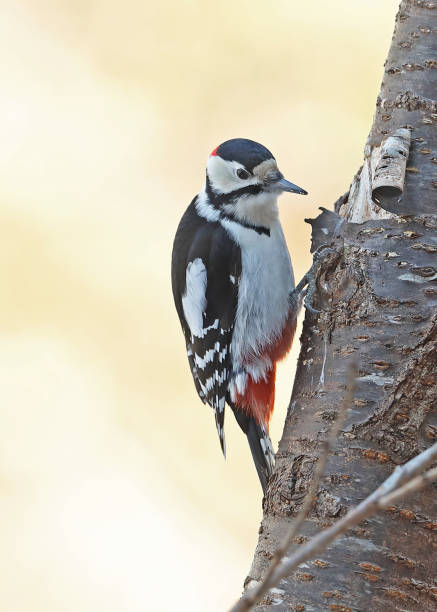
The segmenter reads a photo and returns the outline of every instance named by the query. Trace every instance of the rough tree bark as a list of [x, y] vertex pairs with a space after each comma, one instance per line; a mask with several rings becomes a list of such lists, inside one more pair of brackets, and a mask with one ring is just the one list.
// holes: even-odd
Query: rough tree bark
[[[320, 273], [315, 305], [323, 311], [317, 317], [307, 311], [301, 340], [301, 350], [287, 419], [277, 455], [275, 472], [271, 479], [264, 502], [264, 516], [254, 560], [246, 584], [261, 577], [277, 544], [287, 531], [303, 500], [324, 440], [344, 394], [350, 355], [358, 358], [359, 372], [354, 402], [327, 468], [327, 472], [296, 544], [331, 523], [373, 491], [394, 469], [437, 440], [437, 99], [437, 0], [402, 0], [400, 7], [371, 131], [367, 142], [363, 167], [353, 181], [350, 191], [337, 201], [334, 212], [325, 210], [312, 224], [312, 251], [323, 243], [332, 243], [336, 250]], [[342, 537], [321, 556], [283, 582], [255, 609], [283, 611], [338, 610], [437, 610], [437, 491], [435, 486], [414, 495]], [[386, 164], [391, 165], [390, 145], [381, 153], [381, 144], [402, 127], [401, 137], [412, 133], [404, 192], [379, 180]]]

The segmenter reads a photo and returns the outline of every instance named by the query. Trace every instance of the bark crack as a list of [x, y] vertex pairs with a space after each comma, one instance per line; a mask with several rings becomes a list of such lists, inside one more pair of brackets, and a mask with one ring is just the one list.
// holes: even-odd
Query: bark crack
[[431, 112], [437, 112], [437, 100], [414, 94], [411, 90], [405, 90], [407, 91], [400, 92], [394, 99], [382, 98], [378, 96], [376, 106], [385, 109], [402, 108], [408, 111], [414, 111], [421, 110]]

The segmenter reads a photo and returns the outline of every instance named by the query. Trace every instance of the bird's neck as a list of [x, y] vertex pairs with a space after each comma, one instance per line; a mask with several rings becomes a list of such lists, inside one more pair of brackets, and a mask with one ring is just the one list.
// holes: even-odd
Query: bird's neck
[[278, 193], [266, 191], [256, 185], [252, 185], [242, 189], [225, 194], [221, 194], [214, 191], [208, 177], [203, 191], [200, 195], [203, 201], [208, 203], [211, 208], [228, 217], [234, 218], [238, 222], [267, 228], [271, 228], [273, 224], [277, 223], [279, 214], [277, 202]]
[[224, 205], [223, 209], [227, 215], [232, 216], [238, 221], [245, 223], [249, 223], [255, 226], [262, 226], [270, 229], [278, 220], [279, 212], [277, 202], [277, 194], [262, 191], [256, 195], [249, 195], [240, 197], [233, 204]]

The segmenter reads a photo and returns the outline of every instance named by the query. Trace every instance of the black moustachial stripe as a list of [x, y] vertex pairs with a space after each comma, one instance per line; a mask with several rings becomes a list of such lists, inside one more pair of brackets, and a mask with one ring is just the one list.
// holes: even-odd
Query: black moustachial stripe
[[262, 190], [262, 186], [258, 185], [249, 185], [225, 194], [216, 194], [212, 188], [208, 175], [207, 174], [205, 190], [209, 201], [214, 208], [220, 212], [221, 218], [233, 221], [247, 228], [256, 231], [259, 235], [263, 234], [270, 237], [270, 229], [263, 226], [258, 226], [237, 218], [235, 216], [228, 214], [222, 212], [222, 206], [225, 204], [231, 203], [243, 195], [247, 194], [252, 195], [258, 195]]
[[270, 238], [270, 229], [263, 226], [258, 226], [237, 218], [231, 215], [221, 213], [221, 218], [230, 220], [237, 223], [242, 226], [246, 228], [251, 229], [261, 235], [262, 234], [266, 235]]
[[213, 189], [209, 178], [207, 174], [206, 179], [206, 187], [205, 189], [209, 200], [215, 208], [219, 209], [225, 204], [230, 204], [244, 195], [258, 195], [262, 190], [262, 185], [247, 185], [245, 186], [227, 193], [216, 193]]

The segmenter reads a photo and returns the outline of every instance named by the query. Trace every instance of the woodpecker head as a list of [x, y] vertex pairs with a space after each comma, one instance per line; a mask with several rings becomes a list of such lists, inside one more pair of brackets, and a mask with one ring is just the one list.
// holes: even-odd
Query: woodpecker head
[[206, 190], [209, 200], [216, 208], [220, 208], [224, 213], [258, 225], [269, 225], [278, 217], [277, 198], [284, 191], [306, 195], [306, 191], [285, 179], [279, 170], [275, 159], [269, 150], [262, 145], [251, 140], [239, 138], [226, 141], [212, 151], [208, 159], [206, 174]]

